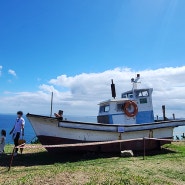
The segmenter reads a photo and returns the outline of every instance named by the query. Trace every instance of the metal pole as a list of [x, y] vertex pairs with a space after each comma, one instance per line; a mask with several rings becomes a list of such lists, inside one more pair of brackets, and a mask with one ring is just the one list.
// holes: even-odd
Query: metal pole
[[162, 105], [163, 118], [164, 122], [166, 120], [166, 116], [165, 105]]
[[173, 118], [175, 121], [175, 114], [173, 112]]
[[157, 121], [159, 120], [158, 114], [156, 117]]
[[[120, 154], [122, 150], [122, 143], [120, 141]], [[122, 140], [121, 135], [121, 134], [120, 132], [119, 139], [120, 140]]]
[[53, 91], [51, 94], [51, 106], [50, 117], [52, 117], [52, 113], [53, 105]]
[[145, 137], [143, 137], [143, 160], [145, 160]]
[[8, 171], [10, 171], [12, 164], [14, 156], [15, 148], [14, 146], [12, 153], [10, 162], [9, 166]]

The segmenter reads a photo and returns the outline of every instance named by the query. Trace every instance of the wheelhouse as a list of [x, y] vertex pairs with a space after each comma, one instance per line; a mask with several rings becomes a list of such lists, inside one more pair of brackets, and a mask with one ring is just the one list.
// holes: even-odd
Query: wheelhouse
[[[153, 90], [152, 88], [138, 89], [134, 88], [133, 84], [133, 89], [129, 91], [125, 92], [121, 94], [121, 99], [113, 99], [102, 102], [100, 102], [99, 107], [99, 113], [97, 117], [98, 123], [115, 124], [140, 124], [149, 123], [154, 121], [153, 109], [152, 100], [152, 94]], [[132, 81], [134, 84], [137, 83], [138, 77], [137, 80]]]

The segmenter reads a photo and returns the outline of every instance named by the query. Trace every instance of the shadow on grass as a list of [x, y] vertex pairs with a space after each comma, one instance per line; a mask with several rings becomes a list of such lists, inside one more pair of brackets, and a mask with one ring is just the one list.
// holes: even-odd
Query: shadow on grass
[[[49, 153], [46, 151], [42, 152], [25, 154], [20, 154], [14, 157], [13, 160], [12, 166], [32, 166], [45, 165], [49, 165], [57, 163], [78, 162], [76, 161], [86, 161], [100, 158], [104, 158], [119, 157], [119, 154], [115, 154], [95, 153], [88, 152], [84, 153], [75, 153], [75, 152], [56, 154], [58, 153]], [[3, 154], [5, 155], [0, 156], [0, 167], [8, 167], [10, 163], [11, 157], [10, 153], [9, 155]]]
[[[179, 153], [179, 151], [174, 151], [170, 149], [164, 148], [157, 150], [146, 151], [145, 155], [148, 156], [163, 155], [164, 153], [164, 155], [168, 154], [172, 154]], [[135, 156], [143, 156], [143, 151], [139, 152], [135, 152]]]
[[[32, 153], [19, 155], [13, 158], [12, 168], [14, 166], [25, 166], [29, 167], [30, 166], [49, 165], [57, 163], [77, 162], [78, 161], [88, 161], [101, 158], [105, 158], [120, 157], [120, 153], [97, 153], [93, 152], [79, 153], [74, 152], [62, 153], [49, 153], [46, 151], [41, 151], [43, 152]], [[149, 151], [146, 152], [146, 156], [153, 156], [157, 155], [179, 153], [171, 150], [170, 149], [162, 148], [161, 150]], [[8, 167], [10, 163], [11, 157], [11, 155], [4, 155], [0, 156], [0, 166], [3, 167]], [[136, 157], [143, 156], [143, 152], [134, 152], [134, 156]]]

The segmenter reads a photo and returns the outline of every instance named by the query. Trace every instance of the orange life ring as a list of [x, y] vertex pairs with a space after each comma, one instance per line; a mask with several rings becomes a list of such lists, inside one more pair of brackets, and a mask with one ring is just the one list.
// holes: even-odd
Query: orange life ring
[[[125, 101], [123, 108], [123, 110], [128, 117], [132, 117], [136, 116], [136, 115], [138, 112], [138, 108], [136, 103], [132, 101], [128, 100], [129, 101]], [[128, 108], [132, 106], [133, 107], [133, 111], [131, 112], [129, 112]]]

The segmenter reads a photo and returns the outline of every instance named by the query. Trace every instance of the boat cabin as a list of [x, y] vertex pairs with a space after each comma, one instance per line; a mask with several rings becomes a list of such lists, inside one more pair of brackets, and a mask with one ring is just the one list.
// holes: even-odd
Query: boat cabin
[[121, 94], [121, 99], [113, 99], [102, 102], [100, 102], [99, 107], [99, 113], [97, 117], [98, 123], [115, 124], [141, 124], [154, 122], [154, 118], [152, 100], [152, 94], [153, 90], [152, 88], [142, 89], [137, 89], [133, 88], [132, 90], [125, 92]]

